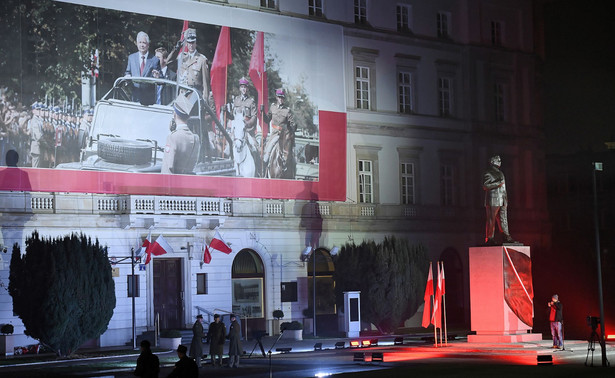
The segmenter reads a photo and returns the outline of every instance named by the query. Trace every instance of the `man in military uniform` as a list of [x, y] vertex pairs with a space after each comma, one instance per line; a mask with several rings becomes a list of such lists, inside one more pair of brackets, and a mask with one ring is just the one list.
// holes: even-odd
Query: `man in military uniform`
[[516, 243], [509, 233], [507, 217], [507, 196], [504, 175], [500, 169], [501, 164], [501, 160], [500, 156], [496, 155], [490, 158], [490, 167], [484, 172], [483, 179], [483, 188], [485, 192], [486, 224], [486, 230], [485, 243], [488, 245], [495, 245], [494, 237], [496, 221], [504, 237], [504, 243]]
[[171, 133], [167, 138], [163, 158], [161, 172], [167, 174], [171, 173], [176, 174], [193, 174], [195, 165], [198, 158], [200, 147], [200, 140], [199, 136], [193, 133], [188, 126], [187, 122], [190, 113], [196, 101], [192, 101], [195, 95], [193, 94], [189, 98], [181, 93], [173, 103], [174, 112], [174, 116], [170, 126]]
[[41, 158], [41, 154], [45, 144], [44, 133], [44, 126], [41, 114], [42, 104], [36, 102], [32, 107], [33, 117], [29, 122], [30, 144], [31, 166], [34, 168], [46, 167]]
[[244, 130], [246, 134], [249, 149], [253, 156], [256, 166], [256, 171], [260, 173], [260, 146], [262, 135], [257, 129], [257, 104], [253, 97], [248, 94], [248, 88], [249, 82], [247, 78], [243, 77], [239, 80], [239, 85], [240, 95], [235, 97], [232, 105], [232, 109], [229, 113], [229, 119], [233, 120], [236, 114], [242, 113], [244, 124]]
[[295, 172], [295, 163], [293, 154], [295, 139], [295, 134], [296, 126], [292, 112], [289, 107], [285, 104], [285, 93], [284, 89], [280, 88], [276, 90], [276, 103], [271, 104], [269, 112], [263, 116], [265, 124], [271, 122], [271, 131], [268, 135], [264, 150], [263, 165], [274, 164], [274, 161], [269, 162], [271, 154], [276, 145], [280, 148], [280, 155], [278, 163], [280, 164], [281, 172], [277, 175], [272, 176], [272, 178], [294, 178]]
[[178, 79], [179, 83], [195, 88], [203, 95], [203, 98], [207, 99], [209, 92], [209, 68], [207, 58], [196, 50], [196, 29], [189, 28], [184, 33], [185, 40], [188, 48], [188, 52], [182, 52], [178, 59]]

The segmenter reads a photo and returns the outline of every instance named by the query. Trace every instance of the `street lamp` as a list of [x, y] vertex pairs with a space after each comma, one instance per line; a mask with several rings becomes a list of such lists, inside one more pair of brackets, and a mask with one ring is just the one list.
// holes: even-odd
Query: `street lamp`
[[592, 172], [593, 186], [594, 215], [595, 233], [596, 256], [597, 262], [598, 291], [599, 299], [600, 321], [601, 334], [600, 341], [602, 355], [602, 366], [607, 368], [607, 362], [605, 344], [604, 312], [603, 297], [602, 278], [601, 265], [600, 242], [598, 209], [596, 175], [596, 171], [602, 171], [603, 167], [602, 162], [592, 162], [593, 168]]

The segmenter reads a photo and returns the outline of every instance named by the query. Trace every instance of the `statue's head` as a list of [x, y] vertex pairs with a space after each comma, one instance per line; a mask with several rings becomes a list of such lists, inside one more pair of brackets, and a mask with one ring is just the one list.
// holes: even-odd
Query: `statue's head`
[[490, 158], [490, 164], [496, 166], [496, 167], [500, 167], [501, 165], [501, 159], [499, 155], [495, 155]]

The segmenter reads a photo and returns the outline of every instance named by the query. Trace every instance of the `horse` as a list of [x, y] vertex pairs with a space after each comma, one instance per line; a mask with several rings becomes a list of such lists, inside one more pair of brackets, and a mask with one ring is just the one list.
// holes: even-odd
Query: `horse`
[[270, 134], [272, 139], [269, 143], [273, 144], [270, 152], [265, 174], [266, 178], [272, 178], [293, 179], [295, 176], [295, 164], [292, 149], [288, 157], [288, 161], [284, 162], [281, 144], [278, 136], [274, 136]]
[[235, 113], [234, 118], [231, 122], [231, 133], [233, 136], [233, 156], [235, 165], [236, 175], [243, 177], [256, 177], [256, 167], [254, 158], [249, 148], [247, 137], [244, 127], [243, 117], [242, 113]]

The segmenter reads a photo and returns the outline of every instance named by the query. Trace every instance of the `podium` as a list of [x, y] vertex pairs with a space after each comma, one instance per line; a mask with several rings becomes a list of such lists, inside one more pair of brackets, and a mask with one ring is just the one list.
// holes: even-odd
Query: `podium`
[[530, 246], [504, 245], [496, 246], [473, 247], [469, 249], [470, 294], [471, 318], [471, 330], [476, 332], [476, 335], [468, 335], [468, 342], [491, 343], [505, 343], [538, 341], [542, 340], [542, 333], [532, 333], [534, 311], [530, 251]]

